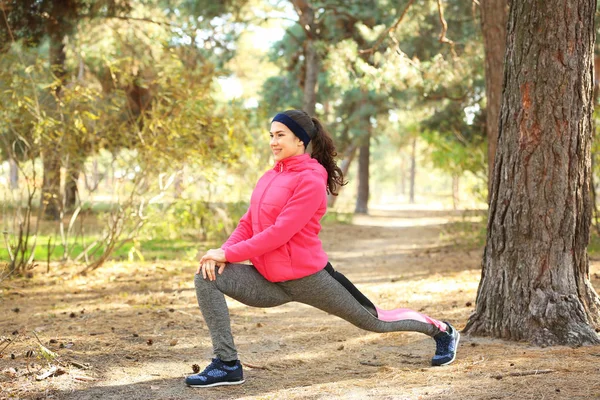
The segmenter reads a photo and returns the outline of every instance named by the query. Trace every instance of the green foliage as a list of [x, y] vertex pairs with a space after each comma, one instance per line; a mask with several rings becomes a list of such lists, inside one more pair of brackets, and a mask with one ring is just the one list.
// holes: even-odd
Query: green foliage
[[[36, 167], [26, 169], [27, 162], [34, 166], [43, 152], [45, 160], [51, 154], [68, 173], [67, 178], [77, 178], [92, 158], [98, 158], [102, 152], [111, 154], [112, 184], [112, 203], [103, 218], [106, 226], [90, 240], [82, 231], [79, 242], [70, 237], [73, 222], [66, 228], [63, 220], [57, 221], [56, 231], [62, 232], [55, 248], [61, 260], [84, 260], [95, 268], [115, 252], [131, 244], [129, 255], [140, 256], [138, 234], [147, 221], [148, 203], [158, 202], [183, 168], [200, 169], [206, 177], [219, 168], [243, 168], [242, 164], [248, 161], [254, 141], [246, 132], [247, 118], [240, 103], [221, 104], [215, 98], [214, 78], [227, 73], [222, 66], [232, 54], [236, 28], [227, 14], [219, 18], [213, 12], [198, 19], [184, 2], [171, 2], [166, 10], [156, 2], [132, 1], [117, 3], [76, 1], [53, 5], [49, 2], [36, 2], [31, 9], [20, 9], [21, 4], [10, 5], [11, 17], [31, 13], [32, 20], [11, 20], [11, 29], [23, 29], [2, 55], [0, 76], [1, 156], [17, 161], [25, 179], [28, 201], [14, 210], [15, 214], [25, 211], [28, 220], [10, 228], [8, 241], [32, 261], [38, 257], [35, 243], [22, 238], [36, 237], [36, 227], [30, 224], [34, 199], [38, 199], [44, 173]], [[204, 217], [201, 227], [205, 236], [224, 234], [224, 223]], [[62, 73], [48, 63], [48, 53], [55, 63], [56, 47], [66, 36], [69, 40], [64, 49], [64, 61], [59, 60]], [[199, 22], [176, 29], [172, 22], [182, 10], [186, 10], [189, 21]], [[59, 30], [36, 18], [53, 18], [58, 12], [66, 24]], [[92, 178], [91, 191], [95, 191], [102, 176]], [[216, 11], [227, 12], [233, 3], [225, 6]]]
[[[198, 249], [220, 246], [220, 241], [200, 241], [196, 238], [186, 237], [178, 237], [173, 239], [158, 238], [154, 239], [147, 239], [141, 238], [135, 241], [127, 242], [113, 252], [111, 258], [118, 260], [138, 260], [142, 258], [146, 260], [193, 260]], [[35, 253], [32, 258], [35, 263], [27, 269], [36, 272], [46, 271], [48, 267], [47, 263], [48, 259], [52, 263], [61, 262], [65, 248], [62, 244], [58, 244], [54, 247], [47, 247], [47, 243], [56, 241], [53, 236], [45, 235], [40, 235], [38, 239], [40, 245], [35, 248]], [[71, 238], [67, 246], [75, 254], [81, 254], [88, 245], [100, 237], [96, 234], [89, 234], [83, 240]], [[7, 260], [9, 256], [6, 247], [0, 247], [0, 259]], [[0, 276], [8, 271], [2, 271], [3, 265], [0, 264]], [[106, 248], [102, 246], [98, 249], [98, 253], [102, 253]]]
[[150, 240], [159, 239], [170, 239], [193, 238], [197, 240], [225, 240], [233, 230], [239, 220], [246, 211], [248, 206], [246, 202], [232, 203], [210, 203], [205, 201], [191, 200], [180, 200], [168, 205], [158, 205], [149, 209], [147, 214], [148, 222], [140, 233], [141, 238]]
[[29, 46], [37, 46], [49, 35], [57, 35], [61, 40], [64, 35], [72, 34], [79, 20], [100, 17], [113, 17], [127, 13], [130, 9], [130, 1], [108, 0], [70, 0], [66, 1], [40, 0], [4, 0], [0, 6], [2, 10], [2, 23], [0, 23], [0, 51], [6, 50], [14, 40], [25, 39], [25, 43]]
[[333, 223], [350, 224], [352, 223], [354, 215], [353, 213], [348, 213], [333, 211], [328, 211], [323, 217], [320, 222], [323, 224]]

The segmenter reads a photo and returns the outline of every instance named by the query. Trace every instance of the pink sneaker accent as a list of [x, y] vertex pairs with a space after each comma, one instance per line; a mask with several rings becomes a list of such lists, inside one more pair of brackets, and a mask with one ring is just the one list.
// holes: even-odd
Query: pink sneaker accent
[[378, 314], [378, 319], [388, 322], [404, 320], [414, 320], [434, 325], [442, 331], [446, 331], [447, 327], [445, 323], [434, 319], [413, 310], [406, 308], [401, 308], [390, 310], [383, 310], [376, 306], [376, 310]]

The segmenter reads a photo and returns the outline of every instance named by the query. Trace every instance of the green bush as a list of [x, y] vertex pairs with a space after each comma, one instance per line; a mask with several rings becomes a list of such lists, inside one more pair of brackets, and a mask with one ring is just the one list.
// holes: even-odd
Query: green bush
[[210, 203], [205, 201], [191, 200], [179, 200], [167, 205], [159, 205], [147, 210], [148, 221], [144, 226], [140, 234], [140, 238], [154, 239], [158, 238], [167, 239], [182, 239], [191, 238], [201, 240], [225, 240], [233, 230], [249, 206], [245, 202], [229, 203]]

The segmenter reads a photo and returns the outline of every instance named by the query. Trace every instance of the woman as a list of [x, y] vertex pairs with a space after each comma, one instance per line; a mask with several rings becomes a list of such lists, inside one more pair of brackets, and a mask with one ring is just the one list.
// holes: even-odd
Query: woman
[[[319, 221], [326, 211], [326, 192], [336, 195], [338, 187], [344, 184], [342, 172], [335, 162], [336, 153], [332, 139], [318, 120], [299, 110], [288, 110], [275, 116], [271, 123], [270, 144], [276, 165], [260, 178], [252, 194], [249, 208], [228, 240], [218, 249], [211, 249], [201, 258], [195, 281], [198, 302], [203, 316], [210, 331], [215, 357], [203, 372], [187, 377], [186, 384], [193, 387], [205, 387], [240, 384], [244, 382], [242, 369], [233, 340], [225, 294], [247, 305], [258, 307], [273, 307], [292, 301], [305, 303], [342, 318], [363, 329], [376, 332], [410, 331], [423, 332], [436, 340], [436, 353], [432, 360], [434, 366], [449, 364], [454, 360], [460, 334], [448, 323], [439, 321], [409, 309], [382, 310], [373, 305], [348, 279], [331, 267], [318, 235], [321, 228]], [[311, 154], [305, 153], [309, 143], [313, 143]], [[249, 259], [252, 265], [238, 263]]]

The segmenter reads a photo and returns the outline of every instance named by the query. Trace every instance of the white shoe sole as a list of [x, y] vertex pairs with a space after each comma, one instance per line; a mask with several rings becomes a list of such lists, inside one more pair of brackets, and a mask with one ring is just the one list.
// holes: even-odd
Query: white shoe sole
[[187, 384], [187, 386], [195, 388], [204, 388], [220, 386], [237, 385], [242, 384], [246, 381], [244, 380], [240, 380], [242, 381], [219, 382], [207, 385], [199, 385]]

